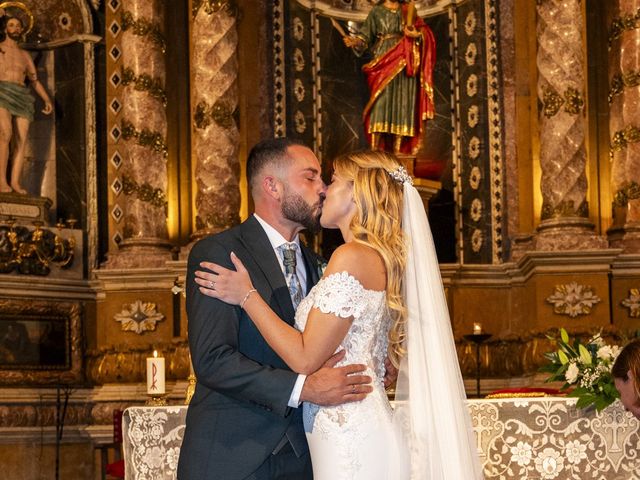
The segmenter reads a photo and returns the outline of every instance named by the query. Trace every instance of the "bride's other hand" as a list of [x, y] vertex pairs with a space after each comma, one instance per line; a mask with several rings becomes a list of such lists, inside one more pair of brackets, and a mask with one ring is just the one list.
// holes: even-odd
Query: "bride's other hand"
[[231, 270], [211, 262], [201, 262], [200, 267], [204, 270], [197, 270], [195, 273], [195, 281], [199, 286], [200, 292], [210, 297], [219, 299], [227, 303], [234, 305], [240, 305], [247, 294], [253, 287], [248, 272], [236, 255], [232, 252], [230, 256], [232, 262], [236, 270]]
[[392, 363], [388, 357], [386, 356], [384, 366], [385, 364], [385, 369], [384, 384], [385, 388], [387, 388], [396, 382], [398, 375], [398, 370]]

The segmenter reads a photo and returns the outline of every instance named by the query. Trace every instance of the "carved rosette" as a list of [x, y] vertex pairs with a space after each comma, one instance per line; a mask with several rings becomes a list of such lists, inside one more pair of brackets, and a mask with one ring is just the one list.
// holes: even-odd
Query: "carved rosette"
[[593, 292], [593, 287], [584, 285], [580, 285], [574, 282], [568, 284], [556, 285], [552, 294], [545, 300], [554, 306], [554, 313], [562, 315], [567, 315], [572, 318], [582, 315], [590, 315], [592, 308], [602, 300]]
[[195, 161], [196, 207], [196, 238], [228, 228], [238, 222], [240, 202], [238, 149], [239, 145], [239, 133], [236, 120], [238, 101], [238, 76], [236, 11], [230, 2], [213, 2], [209, 0], [202, 3], [194, 13], [192, 28], [192, 94], [191, 98], [193, 115], [192, 128], [192, 150]]
[[621, 301], [621, 305], [629, 309], [629, 317], [634, 318], [640, 318], [640, 289], [635, 288], [629, 290], [629, 296], [625, 299]]
[[141, 334], [147, 331], [155, 331], [157, 323], [166, 317], [157, 311], [157, 304], [140, 300], [136, 300], [135, 302], [129, 305], [124, 305], [122, 311], [114, 316], [114, 320], [120, 322], [122, 331], [130, 331], [137, 334]]
[[558, 217], [588, 217], [586, 200], [587, 184], [586, 169], [585, 124], [583, 112], [584, 100], [583, 48], [582, 33], [583, 18], [580, 0], [543, 0], [538, 2], [538, 52], [537, 56], [538, 76], [538, 97], [543, 106], [540, 116], [540, 129], [541, 135], [540, 158], [542, 177], [541, 187], [543, 199], [542, 220]]
[[[165, 48], [163, 33], [165, 2], [158, 0], [125, 0], [123, 5], [122, 24], [122, 52], [123, 102], [121, 120], [122, 140], [124, 140], [122, 174], [123, 191], [127, 199], [124, 208], [123, 246], [168, 246], [166, 195], [167, 185], [166, 145], [167, 123], [164, 100], [156, 91], [164, 88], [166, 73], [164, 52]], [[157, 88], [141, 88], [147, 83]]]
[[[640, 73], [638, 66], [640, 59], [640, 3], [636, 0], [618, 0], [619, 16], [613, 20], [610, 39], [610, 104], [611, 166], [611, 179], [614, 196], [614, 205], [624, 209], [617, 210], [616, 224], [637, 224], [640, 220], [640, 191], [637, 187], [640, 182]], [[637, 246], [633, 251], [639, 251]]]

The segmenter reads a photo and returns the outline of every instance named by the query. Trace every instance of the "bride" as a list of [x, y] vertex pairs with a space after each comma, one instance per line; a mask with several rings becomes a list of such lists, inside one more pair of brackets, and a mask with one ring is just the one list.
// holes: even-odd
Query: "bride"
[[[422, 201], [405, 170], [392, 155], [371, 151], [344, 155], [334, 160], [334, 171], [322, 212], [321, 223], [324, 228], [339, 228], [345, 241], [333, 254], [321, 280], [300, 303], [296, 313], [296, 329], [282, 322], [255, 291], [244, 265], [231, 253], [236, 272], [206, 261], [200, 265], [214, 273], [198, 272], [196, 280], [204, 294], [244, 308], [267, 342], [294, 371], [304, 374], [314, 373], [338, 349], [347, 352], [341, 364], [360, 363], [368, 365], [367, 374], [373, 378], [373, 392], [360, 402], [328, 407], [305, 403], [303, 407], [304, 425], [310, 449], [315, 480], [357, 479], [470, 480], [482, 478], [446, 303], [433, 243]], [[389, 404], [383, 383], [385, 358], [387, 354], [399, 370], [394, 410]], [[214, 280], [216, 289], [205, 288]]]

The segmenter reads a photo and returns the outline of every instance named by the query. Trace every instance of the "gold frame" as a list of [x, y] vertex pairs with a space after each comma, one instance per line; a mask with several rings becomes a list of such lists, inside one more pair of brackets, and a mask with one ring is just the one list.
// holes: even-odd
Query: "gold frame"
[[77, 384], [83, 380], [82, 369], [82, 338], [81, 315], [82, 309], [80, 303], [70, 302], [38, 301], [31, 299], [1, 299], [0, 304], [0, 312], [1, 316], [15, 317], [18, 321], [21, 316], [29, 316], [36, 319], [40, 318], [44, 321], [54, 318], [62, 317], [66, 319], [69, 331], [66, 340], [65, 348], [69, 353], [68, 368], [27, 368], [7, 368], [7, 364], [0, 369], [0, 386], [37, 386], [63, 384]]

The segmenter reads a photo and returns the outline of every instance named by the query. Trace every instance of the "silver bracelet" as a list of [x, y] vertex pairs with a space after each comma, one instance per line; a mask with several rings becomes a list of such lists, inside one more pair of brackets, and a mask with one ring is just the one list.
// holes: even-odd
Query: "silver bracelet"
[[244, 306], [244, 305], [252, 293], [257, 292], [258, 291], [254, 288], [253, 288], [249, 290], [239, 305], [242, 310]]

